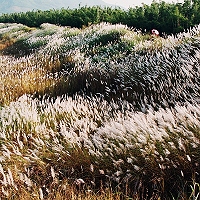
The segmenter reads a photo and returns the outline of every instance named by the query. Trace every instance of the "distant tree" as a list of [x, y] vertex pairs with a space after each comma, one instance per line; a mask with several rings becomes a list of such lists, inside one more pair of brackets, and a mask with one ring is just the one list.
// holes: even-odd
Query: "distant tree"
[[200, 23], [200, 0], [185, 0], [184, 3], [167, 3], [163, 1], [154, 1], [149, 5], [143, 4], [142, 6], [138, 6], [125, 10], [118, 7], [113, 8], [111, 7], [105, 7], [95, 6], [91, 7], [85, 6], [74, 9], [66, 8], [67, 9], [61, 8], [60, 10], [54, 9], [48, 10], [46, 11], [36, 10], [25, 12], [6, 14], [2, 14], [0, 17], [0, 22], [5, 23], [21, 23], [28, 26], [33, 27], [39, 27], [43, 23], [49, 23], [80, 28], [94, 24], [102, 22], [107, 22], [115, 24], [118, 23], [126, 24], [130, 27], [149, 31], [154, 28], [159, 30], [161, 32], [169, 34], [173, 33], [175, 34], [188, 28]]

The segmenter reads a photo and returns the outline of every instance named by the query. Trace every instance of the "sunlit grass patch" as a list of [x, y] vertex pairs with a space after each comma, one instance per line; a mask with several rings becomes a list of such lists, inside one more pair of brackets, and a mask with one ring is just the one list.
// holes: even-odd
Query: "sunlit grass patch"
[[[46, 68], [46, 64], [41, 62], [37, 57], [35, 59], [33, 56], [20, 58], [21, 59], [14, 58], [7, 56], [2, 56], [1, 70], [1, 78], [0, 76], [2, 86], [0, 90], [1, 94], [1, 104], [7, 104], [10, 102], [15, 100], [25, 93], [30, 94], [39, 93], [44, 94], [45, 88], [50, 87], [54, 84], [56, 80], [54, 76], [52, 75], [51, 70], [51, 66], [49, 65], [54, 65], [55, 71], [56, 69], [55, 65], [54, 63], [50, 61], [45, 61], [48, 62], [48, 68]], [[9, 61], [8, 63], [6, 62]]]
[[[76, 99], [68, 98], [59, 98], [53, 101], [50, 99], [45, 99], [41, 101], [25, 96], [17, 101], [1, 109], [1, 123], [2, 153], [1, 158], [3, 162], [7, 163], [7, 167], [4, 171], [5, 174], [12, 174], [13, 181], [9, 182], [7, 186], [12, 186], [17, 187], [19, 173], [26, 177], [39, 193], [41, 187], [43, 196], [55, 194], [54, 189], [65, 180], [72, 184], [80, 179], [83, 191], [92, 190], [96, 191], [99, 187], [108, 188], [112, 186], [114, 191], [122, 191], [124, 195], [127, 187], [127, 195], [132, 196], [137, 195], [165, 196], [190, 195], [192, 192], [190, 186], [199, 182], [198, 168], [199, 168], [199, 119], [199, 106], [193, 106], [189, 104], [186, 106], [178, 106], [174, 109], [160, 110], [156, 112], [150, 111], [146, 114], [139, 112], [134, 112], [130, 106], [128, 110], [121, 110], [119, 105], [110, 103], [96, 99], [87, 99], [77, 96]], [[23, 171], [25, 165], [27, 170]], [[6, 190], [9, 194], [11, 190]], [[169, 188], [168, 189], [168, 185], [173, 185]], [[171, 192], [171, 194], [165, 192]]]

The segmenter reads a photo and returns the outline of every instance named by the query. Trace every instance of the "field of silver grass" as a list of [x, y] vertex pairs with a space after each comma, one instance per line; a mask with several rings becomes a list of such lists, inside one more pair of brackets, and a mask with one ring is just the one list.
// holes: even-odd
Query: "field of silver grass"
[[[113, 192], [120, 191], [120, 198], [145, 199], [151, 198], [158, 199], [198, 199], [200, 192], [199, 181], [200, 135], [200, 118], [199, 95], [200, 90], [199, 63], [200, 53], [199, 26], [178, 35], [165, 38], [155, 38], [136, 30], [132, 30], [123, 25], [98, 24], [81, 30], [47, 24], [43, 24], [40, 29], [30, 29], [22, 25], [10, 24], [1, 24], [2, 33], [1, 44], [8, 42], [6, 46], [2, 46], [1, 55], [1, 79], [0, 140], [1, 149], [0, 158], [0, 193], [2, 198], [16, 199], [20, 196], [26, 200], [31, 193], [33, 199], [55, 199], [57, 190], [64, 199], [68, 194], [70, 184], [77, 190], [85, 192], [100, 191], [104, 188], [112, 188]], [[79, 198], [76, 193], [72, 199]]]

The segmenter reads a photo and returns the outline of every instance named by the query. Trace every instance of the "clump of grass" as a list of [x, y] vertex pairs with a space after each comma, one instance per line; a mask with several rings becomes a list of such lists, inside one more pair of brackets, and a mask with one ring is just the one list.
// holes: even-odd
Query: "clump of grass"
[[[51, 86], [56, 80], [53, 76], [51, 72], [51, 65], [54, 65], [54, 69], [56, 70], [56, 62], [45, 59], [44, 59], [44, 63], [39, 62], [38, 58], [36, 57], [31, 56], [27, 57], [26, 56], [19, 59], [17, 58], [12, 58], [8, 56], [3, 56], [2, 58], [1, 69], [1, 82], [2, 86], [0, 91], [1, 93], [0, 101], [2, 105], [7, 104], [12, 101], [18, 98], [22, 95], [27, 93], [28, 94], [40, 93], [43, 94], [46, 88]], [[48, 62], [48, 69], [47, 66], [46, 68], [45, 61]], [[8, 59], [10, 61], [9, 66], [7, 63]], [[59, 65], [58, 68], [60, 67]]]

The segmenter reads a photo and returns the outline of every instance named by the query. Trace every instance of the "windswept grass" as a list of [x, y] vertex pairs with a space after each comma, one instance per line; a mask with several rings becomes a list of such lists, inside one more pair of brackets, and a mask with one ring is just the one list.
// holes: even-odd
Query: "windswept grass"
[[[46, 198], [56, 194], [56, 188], [66, 188], [66, 182], [85, 192], [88, 190], [97, 191], [103, 189], [112, 187], [115, 192], [119, 191], [131, 197], [136, 198], [146, 199], [148, 195], [159, 198], [165, 198], [169, 199], [173, 196], [185, 198], [189, 194], [193, 194], [192, 187], [197, 187], [199, 180], [199, 142], [200, 138], [199, 133], [200, 128], [199, 126], [200, 108], [189, 104], [184, 106], [177, 106], [173, 109], [154, 111], [150, 111], [146, 114], [132, 110], [128, 103], [122, 111], [117, 104], [111, 103], [97, 99], [88, 99], [78, 96], [74, 99], [70, 97], [66, 98], [58, 98], [53, 103], [50, 99], [41, 101], [31, 98], [27, 96], [23, 96], [17, 101], [1, 109], [1, 151], [2, 194], [9, 196], [16, 192], [21, 188], [26, 191], [35, 191], [35, 196], [40, 190]], [[195, 196], [199, 193], [198, 187]]]
[[0, 198], [5, 199], [140, 199], [198, 199], [200, 194], [199, 160], [200, 156], [200, 116], [199, 97], [200, 91], [199, 62], [200, 56], [199, 27], [178, 35], [164, 38], [145, 35], [136, 30], [132, 30], [123, 25], [100, 24], [79, 30], [47, 24], [43, 24], [40, 28], [30, 30], [22, 25], [1, 24], [2, 33], [7, 34], [9, 39], [16, 28], [21, 34], [15, 34], [13, 42], [9, 47], [2, 47], [0, 65], [0, 167]]

